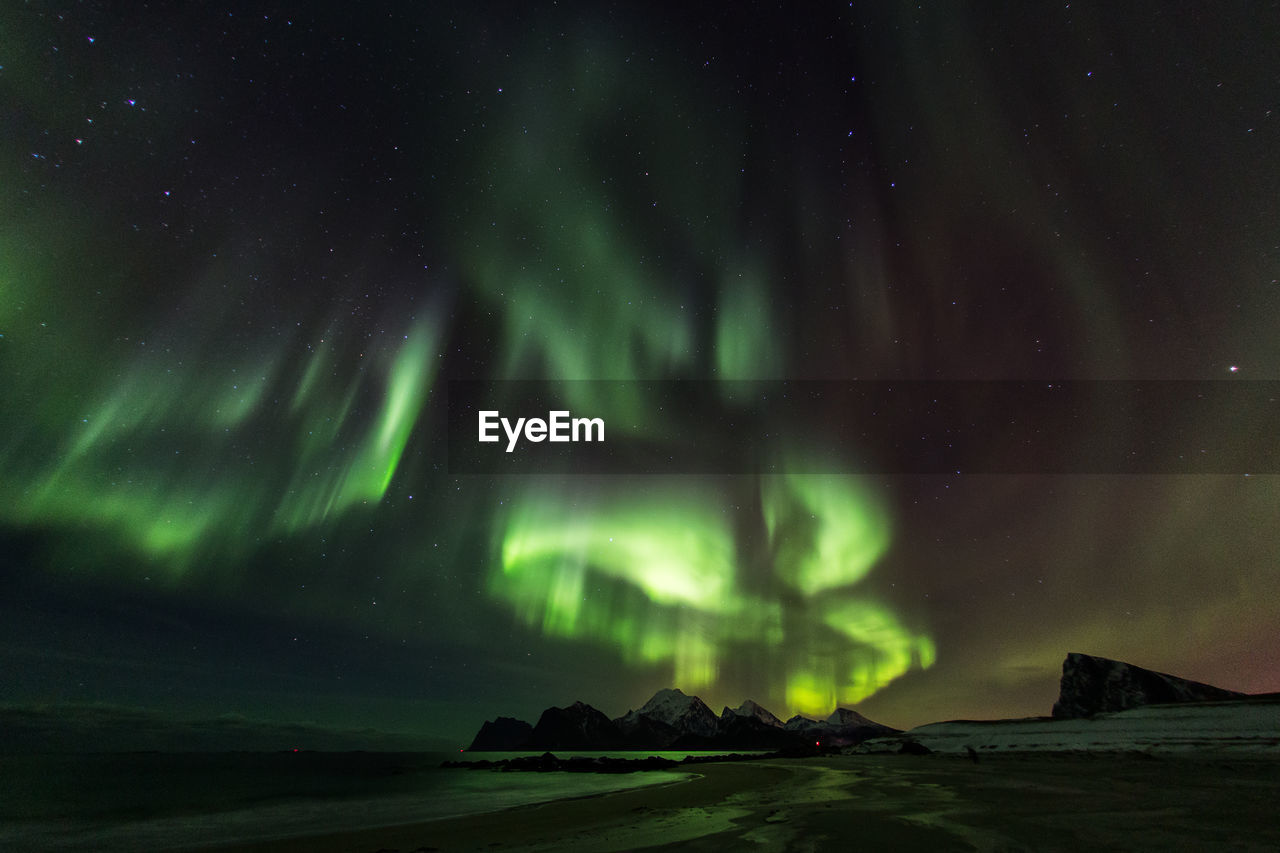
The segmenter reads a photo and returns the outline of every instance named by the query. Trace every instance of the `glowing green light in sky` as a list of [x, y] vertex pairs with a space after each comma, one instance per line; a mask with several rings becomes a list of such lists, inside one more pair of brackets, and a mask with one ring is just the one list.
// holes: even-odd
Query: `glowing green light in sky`
[[638, 502], [621, 513], [600, 512], [593, 508], [566, 509], [544, 503], [525, 508], [514, 521], [502, 548], [503, 569], [507, 574], [534, 563], [576, 564], [634, 584], [654, 602], [671, 605], [686, 604], [709, 612], [731, 607], [733, 545], [723, 520], [689, 498], [674, 495], [660, 501]]
[[856, 583], [866, 576], [888, 547], [890, 534], [887, 516], [853, 479], [846, 477], [781, 475], [765, 478], [762, 497], [765, 524], [774, 549], [779, 575], [789, 584], [806, 595]]
[[435, 378], [435, 331], [420, 324], [399, 349], [389, 370], [384, 402], [375, 424], [366, 436], [350, 468], [350, 476], [340, 497], [340, 506], [345, 507], [361, 500], [378, 500], [382, 498], [394, 475], [411, 433]]
[[[432, 397], [443, 336], [438, 316], [395, 324], [355, 345], [346, 313], [308, 336], [292, 314], [282, 320], [256, 291], [231, 306], [227, 289], [239, 261], [219, 260], [180, 289], [190, 304], [150, 306], [151, 293], [111, 292], [91, 306], [77, 266], [54, 261], [74, 254], [73, 239], [57, 237], [62, 213], [52, 204], [37, 241], [0, 236], [0, 321], [6, 370], [24, 401], [22, 415], [0, 416], [0, 522], [90, 533], [156, 563], [170, 584], [186, 584], [204, 568], [226, 589], [263, 543], [319, 531], [321, 543], [338, 523], [386, 500]], [[467, 298], [492, 315], [494, 377], [563, 380], [567, 407], [659, 439], [667, 427], [645, 397], [643, 380], [672, 378], [763, 379], [788, 375], [767, 241], [743, 241], [741, 205], [747, 150], [742, 129], [655, 67], [637, 75], [622, 70], [630, 59], [603, 49], [557, 64], [533, 56], [539, 81], [510, 91], [464, 147], [483, 186], [443, 228]], [[484, 587], [532, 631], [612, 648], [626, 664], [670, 667], [678, 687], [709, 686], [744, 653], [795, 712], [826, 713], [835, 702], [858, 701], [936, 654], [931, 640], [863, 585], [892, 538], [887, 511], [857, 478], [790, 475], [784, 464], [744, 503], [701, 481], [646, 479], [568, 488], [541, 483], [478, 522], [493, 527], [495, 561]], [[680, 126], [626, 117], [681, 114]], [[423, 570], [412, 546], [404, 575]], [[618, 379], [619, 383], [569, 384], [573, 379]], [[118, 330], [144, 331], [151, 346]]]
[[[640, 86], [605, 59], [584, 53], [575, 64], [555, 69], [533, 97], [504, 98], [504, 123], [475, 149], [494, 198], [460, 220], [458, 242], [476, 288], [504, 325], [499, 355], [502, 378], [647, 380], [695, 375], [704, 368], [721, 381], [786, 376], [764, 250], [744, 252], [729, 200], [740, 192], [733, 134], [716, 122], [690, 121], [673, 137], [657, 126], [619, 127], [618, 111], [667, 109], [651, 79]], [[854, 478], [800, 477], [782, 474], [760, 482], [761, 516], [746, 523], [764, 534], [747, 538], [724, 494], [680, 482], [616, 484], [577, 496], [556, 486], [518, 498], [498, 524], [489, 593], [510, 606], [521, 622], [548, 635], [610, 645], [628, 662], [670, 663], [678, 685], [689, 689], [713, 682], [736, 641], [767, 649], [760, 664], [771, 671], [792, 672], [784, 688], [792, 708], [809, 711], [870, 692], [905, 671], [902, 661], [917, 640], [888, 610], [877, 611], [850, 591], [863, 581], [890, 545], [889, 519], [881, 505]], [[633, 428], [650, 440], [664, 437], [641, 382], [611, 386], [572, 384], [562, 390], [569, 407]], [[619, 164], [597, 163], [600, 142], [616, 132], [644, 159], [626, 167], [644, 180], [615, 182]], [[698, 290], [714, 290], [715, 312], [700, 319]], [[753, 575], [759, 547], [767, 550], [764, 579]], [[654, 265], [658, 256], [682, 259], [676, 264]], [[706, 318], [711, 339], [697, 338]], [[703, 165], [695, 175], [686, 168], [690, 160]], [[689, 116], [713, 113], [691, 107]]]
[[[192, 369], [177, 359], [140, 358], [133, 369], [98, 391], [98, 402], [83, 407], [57, 448], [33, 448], [45, 437], [31, 432], [25, 446], [10, 446], [5, 454], [6, 468], [27, 471], [29, 482], [1, 484], [8, 521], [60, 525], [101, 531], [153, 558], [161, 558], [177, 577], [201, 554], [244, 551], [273, 530], [294, 531], [327, 521], [359, 505], [381, 500], [392, 480], [434, 380], [437, 333], [432, 322], [419, 322], [387, 356], [359, 371], [346, 370], [337, 395], [318, 376], [339, 370], [322, 366], [329, 357], [321, 350], [295, 379], [282, 369], [283, 350], [216, 371]], [[354, 401], [363, 395], [381, 399], [373, 418], [355, 420]], [[257, 467], [262, 453], [290, 460], [283, 480], [276, 465]], [[288, 411], [277, 410], [280, 397], [292, 401]]]
[[786, 680], [784, 697], [788, 707], [798, 713], [818, 716], [825, 715], [835, 708], [839, 700], [833, 685], [834, 680], [830, 672], [822, 673], [802, 669], [791, 671]]
[[766, 668], [784, 673], [779, 689], [792, 712], [828, 714], [837, 702], [859, 702], [918, 664], [925, 668], [934, 662], [931, 639], [909, 630], [889, 607], [854, 591], [888, 545], [884, 511], [854, 477], [790, 476], [766, 477], [760, 487], [774, 553], [771, 571], [783, 588], [746, 580], [739, 540], [726, 500], [713, 490], [675, 481], [602, 487], [571, 493], [547, 482], [516, 501], [504, 521], [498, 547], [501, 565], [490, 575], [490, 593], [511, 605], [520, 621], [551, 636], [587, 640], [612, 646], [628, 662], [671, 664], [676, 685], [693, 688], [714, 683], [733, 644], [749, 641], [764, 651]]
[[784, 362], [772, 325], [773, 312], [768, 303], [768, 288], [758, 266], [744, 265], [742, 270], [723, 279], [716, 317], [716, 338], [715, 347], [717, 378], [723, 380], [766, 379], [784, 376]]
[[550, 635], [599, 640], [615, 646], [627, 660], [648, 663], [671, 661], [685, 684], [702, 685], [712, 682], [717, 672], [717, 650], [722, 642], [759, 631], [776, 633], [779, 609], [745, 597], [734, 586], [734, 542], [724, 517], [705, 490], [651, 485], [646, 494], [559, 496], [542, 492], [532, 493], [510, 514], [500, 546], [501, 568], [491, 580], [491, 592], [512, 604], [520, 619]]
[[[531, 55], [545, 80], [525, 93], [507, 92], [501, 115], [476, 147], [477, 164], [493, 194], [460, 220], [458, 243], [477, 290], [500, 318], [504, 331], [499, 349], [502, 378], [642, 380], [695, 375], [701, 360], [715, 358], [737, 378], [751, 378], [756, 368], [769, 367], [768, 377], [781, 375], [770, 339], [762, 275], [751, 264], [724, 280], [725, 314], [715, 341], [699, 341], [699, 287], [714, 289], [726, 262], [733, 263], [737, 221], [731, 201], [740, 194], [742, 143], [727, 118], [691, 104], [677, 134], [655, 121], [623, 126], [618, 117], [627, 113], [647, 115], [669, 110], [680, 85], [654, 65], [641, 77], [619, 72], [624, 60], [603, 44], [559, 64]], [[646, 434], [663, 428], [635, 387], [571, 384], [562, 389], [571, 410], [603, 413]], [[628, 152], [626, 163], [603, 161], [601, 154], [614, 141]], [[696, 175], [688, 174], [691, 160], [701, 164]]]
[[839, 701], [854, 703], [859, 702], [911, 669], [914, 662], [918, 661], [921, 668], [929, 668], [933, 662], [933, 644], [929, 637], [913, 633], [904, 627], [892, 610], [881, 604], [859, 599], [831, 600], [822, 616], [823, 623], [854, 641], [862, 652], [862, 661], [851, 668], [847, 682], [836, 685]]

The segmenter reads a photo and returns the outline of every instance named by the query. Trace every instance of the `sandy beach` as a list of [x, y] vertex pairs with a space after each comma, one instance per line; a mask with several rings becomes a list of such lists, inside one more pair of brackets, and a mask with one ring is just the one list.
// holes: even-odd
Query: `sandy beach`
[[863, 849], [930, 850], [1165, 850], [1179, 848], [1280, 849], [1280, 829], [1272, 805], [1280, 792], [1280, 762], [1269, 759], [1207, 756], [1160, 758], [1133, 755], [985, 756], [977, 763], [956, 756], [849, 756], [702, 765], [690, 781], [432, 822], [220, 848], [225, 853], [360, 853], [447, 850], [613, 851], [646, 849], [804, 851]]

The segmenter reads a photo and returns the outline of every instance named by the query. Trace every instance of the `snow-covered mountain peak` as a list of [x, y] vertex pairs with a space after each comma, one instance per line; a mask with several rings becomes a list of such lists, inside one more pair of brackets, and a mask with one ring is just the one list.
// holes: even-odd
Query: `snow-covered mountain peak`
[[639, 714], [672, 726], [682, 732], [704, 735], [712, 735], [716, 732], [717, 718], [699, 697], [685, 694], [677, 688], [668, 688], [659, 691], [639, 709]]
[[721, 715], [722, 719], [732, 716], [754, 718], [772, 727], [782, 727], [782, 723], [778, 718], [765, 708], [752, 700], [748, 699], [735, 709], [726, 708]]
[[878, 726], [879, 724], [850, 709], [844, 708], [836, 708], [831, 715], [827, 717], [826, 722], [833, 725], [842, 726], [855, 726], [859, 725], [872, 726]]

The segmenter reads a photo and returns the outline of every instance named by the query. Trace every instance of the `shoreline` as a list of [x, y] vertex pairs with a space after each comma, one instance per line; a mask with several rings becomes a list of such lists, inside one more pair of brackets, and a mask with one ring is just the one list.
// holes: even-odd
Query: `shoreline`
[[1217, 848], [1229, 843], [1280, 848], [1280, 831], [1268, 804], [1280, 796], [1280, 761], [1270, 757], [1219, 755], [1160, 757], [1115, 754], [1073, 755], [984, 755], [979, 762], [955, 756], [834, 756], [701, 765], [692, 779], [431, 821], [249, 843], [181, 848], [202, 853], [406, 853], [439, 850], [609, 851], [663, 849], [847, 850], [853, 844], [871, 849], [925, 850], [1026, 849], [1072, 851], [1080, 849], [1164, 850], [1179, 847]]
[[[740, 772], [746, 763], [708, 763], [688, 772], [688, 778], [605, 792], [564, 797], [545, 802], [424, 821], [314, 835], [184, 848], [192, 853], [348, 853], [361, 850], [399, 850], [534, 849], [540, 844], [555, 845], [562, 844], [567, 826], [580, 833], [601, 830], [624, 814], [712, 806], [739, 792], [757, 790], [788, 772], [754, 764], [744, 779]], [[457, 768], [456, 772], [501, 772]]]

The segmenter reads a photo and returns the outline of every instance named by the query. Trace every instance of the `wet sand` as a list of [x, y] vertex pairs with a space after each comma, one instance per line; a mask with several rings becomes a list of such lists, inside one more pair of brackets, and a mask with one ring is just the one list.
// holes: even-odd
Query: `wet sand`
[[426, 823], [220, 848], [227, 853], [358, 853], [454, 850], [610, 851], [655, 849], [700, 850], [820, 851], [849, 849], [1035, 851], [1211, 849], [1280, 850], [1280, 823], [1273, 803], [1280, 802], [1280, 760], [1230, 757], [1153, 758], [1128, 755], [1041, 756], [984, 756], [978, 764], [955, 756], [849, 756], [700, 765], [691, 781]]

